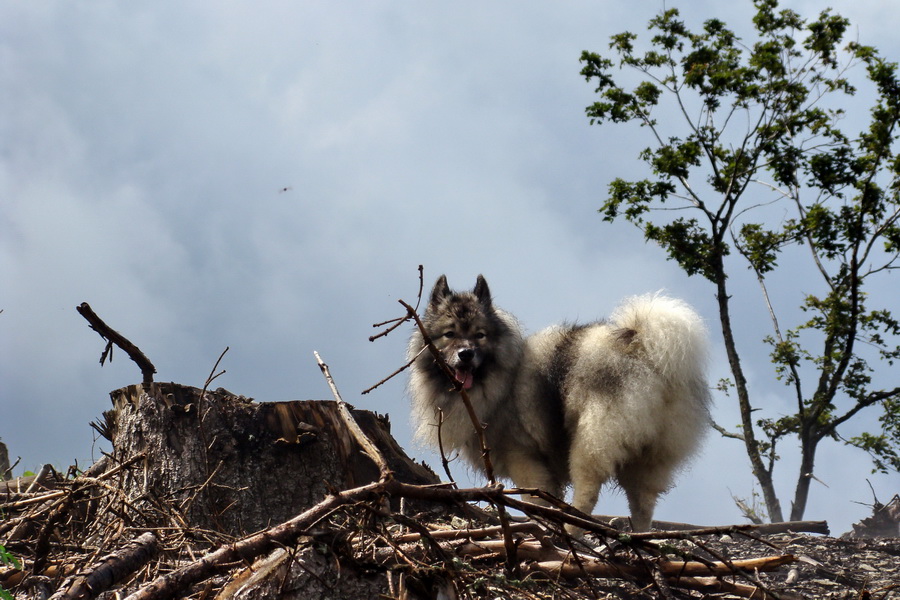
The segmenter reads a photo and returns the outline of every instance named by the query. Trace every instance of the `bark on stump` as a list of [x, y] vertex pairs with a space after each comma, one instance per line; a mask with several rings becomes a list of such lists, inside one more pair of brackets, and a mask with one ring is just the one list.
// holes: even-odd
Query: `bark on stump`
[[[133, 502], [167, 502], [179, 507], [190, 526], [237, 536], [259, 530], [288, 519], [323, 499], [331, 490], [344, 489], [377, 480], [379, 473], [373, 462], [363, 453], [341, 421], [335, 401], [300, 401], [257, 403], [224, 390], [205, 391], [172, 383], [154, 383], [148, 386], [134, 385], [110, 393], [115, 409], [104, 414], [105, 422], [99, 426], [112, 441], [115, 462], [124, 462], [142, 453], [146, 457], [123, 477], [122, 486]], [[440, 481], [431, 470], [411, 460], [391, 436], [388, 419], [365, 410], [351, 410], [356, 421], [382, 452], [398, 479], [412, 483], [436, 483]]]
[[0, 481], [3, 481], [11, 479], [11, 471], [8, 454], [8, 450], [5, 444], [0, 440]]

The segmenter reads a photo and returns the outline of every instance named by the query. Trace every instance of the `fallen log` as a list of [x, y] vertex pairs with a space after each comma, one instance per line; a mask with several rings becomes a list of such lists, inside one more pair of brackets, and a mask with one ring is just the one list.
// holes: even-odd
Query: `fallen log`
[[140, 569], [158, 554], [159, 544], [156, 535], [151, 532], [145, 532], [119, 550], [104, 557], [83, 571], [70, 577], [48, 600], [87, 600], [97, 596]]

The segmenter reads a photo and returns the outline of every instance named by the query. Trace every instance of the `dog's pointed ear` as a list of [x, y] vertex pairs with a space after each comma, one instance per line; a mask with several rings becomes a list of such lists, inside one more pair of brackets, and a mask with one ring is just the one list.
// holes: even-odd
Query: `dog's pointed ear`
[[432, 290], [430, 298], [430, 305], [438, 305], [442, 299], [451, 295], [451, 291], [447, 281], [446, 275], [441, 275], [436, 282]]
[[486, 306], [492, 306], [492, 301], [490, 291], [487, 283], [483, 275], [479, 275], [477, 278], [473, 293], [480, 302]]

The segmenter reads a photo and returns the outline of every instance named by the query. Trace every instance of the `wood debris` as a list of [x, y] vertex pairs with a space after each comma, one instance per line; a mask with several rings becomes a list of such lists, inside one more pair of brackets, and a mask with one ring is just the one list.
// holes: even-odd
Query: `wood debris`
[[[700, 527], [657, 522], [667, 530], [644, 533], [621, 532], [602, 519], [588, 519], [563, 506], [535, 506], [522, 501], [515, 491], [497, 485], [465, 490], [432, 483], [405, 483], [395, 479], [392, 469], [370, 469], [372, 479], [339, 492], [336, 486], [292, 518], [256, 531], [242, 532], [193, 523], [185, 499], [199, 497], [195, 488], [188, 497], [164, 488], [145, 472], [148, 461], [143, 453], [111, 454], [84, 472], [57, 473], [0, 483], [0, 543], [17, 564], [0, 563], [0, 587], [23, 599], [107, 598], [286, 599], [379, 597], [386, 598], [703, 598], [900, 598], [900, 540], [843, 540], [795, 533], [798, 529], [822, 530], [821, 521], [757, 526]], [[223, 412], [230, 396], [219, 391], [199, 396], [179, 388], [178, 394], [161, 394], [153, 411], [170, 410], [179, 419], [189, 419], [205, 409]], [[313, 460], [325, 435], [289, 447]], [[575, 523], [591, 532], [582, 540], [565, 535], [564, 523]], [[502, 525], [491, 506], [501, 505], [521, 515]], [[287, 435], [281, 426], [272, 432], [272, 448], [285, 449], [274, 441]], [[400, 497], [417, 507], [411, 514], [400, 508]], [[135, 487], [135, 481], [155, 482], [150, 488]], [[335, 420], [359, 417], [334, 412]], [[383, 440], [368, 451], [383, 452]], [[235, 396], [238, 408], [247, 401]]]

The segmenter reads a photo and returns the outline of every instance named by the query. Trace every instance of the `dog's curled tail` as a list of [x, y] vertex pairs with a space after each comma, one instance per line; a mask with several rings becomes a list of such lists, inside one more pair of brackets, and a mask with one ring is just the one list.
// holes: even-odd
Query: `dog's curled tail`
[[707, 358], [707, 331], [702, 319], [688, 304], [680, 300], [657, 293], [627, 298], [613, 313], [610, 321], [625, 332], [634, 331], [632, 342], [639, 345], [664, 378], [674, 384], [693, 386], [699, 381], [704, 381]]

